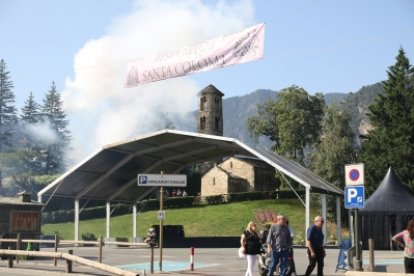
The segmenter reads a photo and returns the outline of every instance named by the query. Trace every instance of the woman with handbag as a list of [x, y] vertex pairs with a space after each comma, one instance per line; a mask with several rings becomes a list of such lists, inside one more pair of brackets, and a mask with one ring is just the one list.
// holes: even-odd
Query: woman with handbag
[[248, 264], [245, 276], [253, 276], [253, 270], [257, 259], [257, 255], [260, 254], [262, 245], [261, 246], [260, 238], [257, 232], [256, 231], [256, 224], [253, 222], [249, 222], [245, 231], [242, 233], [241, 238], [241, 249], [240, 247], [241, 252], [245, 254], [247, 259], [247, 264]]

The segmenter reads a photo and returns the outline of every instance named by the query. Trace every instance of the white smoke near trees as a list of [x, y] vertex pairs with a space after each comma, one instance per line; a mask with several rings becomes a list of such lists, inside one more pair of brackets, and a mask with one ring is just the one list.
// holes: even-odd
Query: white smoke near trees
[[74, 78], [66, 79], [66, 86], [62, 93], [64, 108], [67, 113], [74, 139], [72, 147], [76, 152], [71, 152], [71, 159], [77, 161], [99, 147], [109, 143], [120, 141], [162, 128], [162, 120], [168, 119], [165, 124], [172, 125], [177, 129], [181, 129], [181, 123], [175, 119], [181, 116], [165, 117], [169, 114], [185, 114], [197, 108], [197, 93], [204, 87], [200, 87], [189, 77], [176, 78], [131, 88], [124, 88], [124, 80], [128, 62], [145, 56], [199, 43], [212, 38], [240, 31], [253, 23], [253, 0], [237, 1], [212, 1], [190, 0], [179, 1], [157, 0], [136, 0], [130, 15], [116, 18], [108, 28], [105, 36], [88, 41], [76, 54], [74, 62]]
[[55, 130], [53, 129], [52, 128], [49, 120], [45, 119], [45, 120], [37, 123], [24, 125], [22, 131], [27, 135], [33, 140], [39, 142], [41, 142], [48, 145], [57, 143], [59, 140], [59, 138]]

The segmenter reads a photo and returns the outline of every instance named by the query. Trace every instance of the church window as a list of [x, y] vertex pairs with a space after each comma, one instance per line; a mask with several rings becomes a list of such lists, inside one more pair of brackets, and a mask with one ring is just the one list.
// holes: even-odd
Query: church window
[[206, 119], [204, 116], [200, 118], [200, 130], [204, 130], [206, 126]]
[[200, 109], [202, 112], [205, 108], [205, 107], [207, 100], [205, 96], [204, 96], [200, 98]]
[[215, 130], [220, 130], [220, 117], [215, 117]]

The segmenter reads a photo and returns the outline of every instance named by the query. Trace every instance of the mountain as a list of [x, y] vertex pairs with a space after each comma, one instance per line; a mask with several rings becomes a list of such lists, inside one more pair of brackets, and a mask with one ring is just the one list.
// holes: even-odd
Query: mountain
[[[256, 114], [257, 105], [265, 102], [270, 99], [275, 99], [278, 92], [267, 89], [259, 89], [247, 95], [227, 98], [223, 99], [223, 128], [225, 137], [233, 137], [247, 144], [266, 149], [271, 148], [272, 143], [267, 137], [259, 137], [257, 144], [251, 137], [247, 128], [247, 119]], [[351, 113], [351, 127], [359, 143], [359, 134], [364, 134], [370, 126], [368, 122], [366, 114], [368, 110], [368, 106], [372, 104], [376, 96], [384, 90], [381, 82], [370, 85], [364, 86], [356, 92], [344, 93], [333, 92], [324, 94], [326, 104], [330, 105], [334, 102], [342, 106]], [[185, 122], [179, 120], [179, 128], [190, 131], [197, 131], [197, 111], [192, 111], [188, 116]], [[173, 119], [172, 121], [178, 122]]]
[[[260, 89], [253, 92], [248, 95], [228, 98], [223, 100], [224, 136], [229, 137], [233, 137], [247, 144], [255, 145], [255, 141], [251, 138], [247, 128], [247, 118], [255, 114], [257, 105], [270, 99], [275, 98], [278, 92], [264, 89]], [[330, 105], [334, 102], [341, 105], [350, 112], [351, 118], [351, 127], [359, 142], [359, 133], [365, 134], [369, 126], [366, 114], [368, 110], [368, 106], [372, 104], [376, 96], [383, 91], [381, 82], [376, 84], [364, 86], [356, 92], [344, 93], [325, 93], [324, 96], [326, 104]], [[261, 137], [257, 146], [268, 149], [272, 146], [272, 142], [264, 137]]]
[[[277, 92], [271, 90], [261, 89], [253, 92], [247, 95], [228, 98], [223, 100], [223, 135], [227, 137], [233, 137], [247, 144], [255, 145], [255, 141], [251, 138], [247, 128], [247, 119], [256, 114], [257, 105], [263, 103], [268, 100], [276, 98]], [[258, 141], [259, 146], [267, 149], [271, 147], [271, 141], [265, 137], [260, 137]]]
[[346, 97], [343, 103], [344, 108], [350, 112], [352, 120], [351, 121], [351, 127], [358, 138], [360, 134], [366, 134], [367, 130], [371, 127], [368, 121], [367, 116], [368, 107], [374, 103], [375, 99], [378, 94], [383, 92], [383, 86], [381, 82], [372, 85], [364, 86], [359, 90], [355, 93], [349, 93]]

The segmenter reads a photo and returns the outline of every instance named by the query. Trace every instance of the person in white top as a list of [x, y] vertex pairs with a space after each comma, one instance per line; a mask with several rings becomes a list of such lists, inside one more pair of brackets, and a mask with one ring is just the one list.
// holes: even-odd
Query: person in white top
[[412, 218], [408, 223], [407, 227], [408, 228], [397, 234], [392, 237], [392, 240], [404, 248], [404, 259], [405, 273], [414, 273], [414, 218]]

